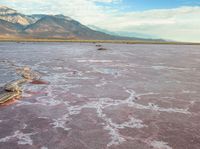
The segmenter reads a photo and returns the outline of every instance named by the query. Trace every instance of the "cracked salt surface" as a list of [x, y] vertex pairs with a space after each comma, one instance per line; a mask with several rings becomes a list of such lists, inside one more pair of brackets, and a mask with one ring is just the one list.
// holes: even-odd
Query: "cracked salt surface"
[[149, 127], [146, 125], [144, 125], [142, 120], [134, 118], [135, 117], [130, 117], [129, 121], [126, 121], [120, 124], [113, 122], [111, 118], [107, 117], [107, 115], [103, 112], [105, 108], [112, 106], [119, 106], [125, 104], [128, 106], [140, 109], [145, 109], [163, 112], [165, 112], [174, 113], [172, 112], [179, 113], [187, 114], [191, 113], [186, 110], [188, 109], [168, 108], [163, 108], [150, 102], [148, 106], [147, 106], [135, 103], [135, 99], [136, 95], [135, 91], [131, 90], [126, 90], [126, 92], [130, 94], [128, 98], [125, 100], [116, 100], [109, 98], [102, 98], [96, 99], [94, 102], [94, 98], [91, 102], [86, 103], [83, 105], [78, 105], [72, 106], [69, 102], [65, 103], [67, 107], [68, 113], [69, 114], [66, 114], [62, 117], [57, 119], [53, 119], [54, 122], [52, 124], [54, 128], [62, 128], [67, 131], [71, 129], [65, 126], [66, 122], [70, 120], [70, 116], [80, 114], [83, 109], [87, 108], [91, 108], [96, 110], [97, 114], [97, 116], [103, 120], [104, 122], [104, 129], [108, 131], [111, 137], [111, 141], [109, 142], [107, 146], [117, 145], [127, 140], [119, 133], [119, 129], [130, 128], [134, 128], [139, 129], [145, 127]]
[[50, 124], [55, 128], [62, 128], [66, 131], [70, 130], [71, 128], [66, 127], [66, 122], [70, 121], [71, 120], [70, 116], [80, 114], [80, 113], [83, 109], [88, 108], [96, 109], [97, 115], [100, 118], [104, 121], [104, 129], [108, 131], [111, 136], [111, 140], [108, 144], [108, 146], [120, 144], [126, 140], [120, 134], [118, 131], [120, 130], [118, 129], [129, 128], [135, 128], [139, 129], [147, 126], [143, 124], [142, 120], [136, 119], [134, 117], [130, 117], [130, 120], [120, 124], [114, 123], [111, 118], [107, 117], [107, 115], [103, 113], [103, 109], [109, 106], [113, 106], [112, 101], [111, 103], [109, 99], [99, 99], [99, 100], [87, 103], [81, 106], [76, 105], [76, 106], [69, 105], [69, 103], [65, 103], [67, 107], [68, 112], [69, 113], [62, 116], [62, 117], [57, 119], [53, 119], [54, 122]]
[[109, 133], [111, 136], [111, 140], [107, 145], [107, 146], [118, 145], [126, 141], [126, 139], [119, 133], [119, 129], [130, 128], [135, 128], [140, 129], [138, 128], [148, 127], [145, 125], [141, 123], [143, 123], [142, 120], [136, 119], [132, 117], [129, 121], [119, 124], [115, 123], [113, 123], [111, 119], [106, 117], [103, 118], [101, 117], [107, 124], [104, 128], [105, 130], [109, 131]]
[[[125, 91], [130, 95], [124, 100], [115, 100], [111, 98], [101, 98], [94, 100], [94, 99], [90, 102], [85, 103], [87, 104], [81, 105], [77, 105], [73, 106], [68, 102], [64, 102], [64, 103], [67, 107], [68, 113], [59, 118], [55, 119], [53, 119], [53, 123], [50, 124], [55, 128], [61, 128], [66, 131], [68, 131], [72, 128], [66, 127], [66, 123], [71, 120], [70, 116], [80, 114], [81, 111], [85, 108], [91, 108], [96, 109], [97, 114], [99, 118], [100, 118], [104, 121], [104, 125], [103, 128], [109, 132], [111, 141], [107, 144], [108, 147], [114, 145], [118, 145], [126, 141], [126, 139], [119, 133], [119, 129], [130, 128], [134, 128], [139, 129], [145, 127], [149, 127], [146, 125], [144, 125], [142, 120], [134, 118], [135, 117], [130, 117], [129, 121], [126, 121], [120, 124], [113, 122], [111, 118], [107, 117], [107, 115], [102, 111], [106, 108], [110, 106], [119, 106], [125, 104], [128, 106], [140, 109], [145, 109], [157, 111], [168, 112], [175, 112], [187, 114], [189, 113], [187, 109], [167, 108], [163, 108], [150, 102], [147, 106], [139, 104], [135, 102], [136, 97], [155, 94], [155, 93], [152, 92], [140, 94], [136, 94], [135, 90], [125, 89], [124, 87]], [[54, 86], [49, 85], [46, 89], [47, 93], [48, 91], [47, 97], [40, 97], [36, 98], [38, 102], [36, 103], [39, 104], [49, 106], [54, 106], [58, 105], [62, 103], [62, 100], [56, 100], [56, 95], [53, 94], [53, 88]], [[20, 144], [28, 143], [26, 144], [32, 144], [32, 142], [30, 138], [30, 135], [34, 135], [32, 134], [33, 133], [24, 135], [24, 134], [17, 132], [12, 136], [8, 137], [0, 141], [5, 141], [10, 139], [14, 137], [21, 139], [17, 142]], [[153, 146], [158, 148], [155, 149], [162, 149], [158, 147], [165, 147], [166, 149], [170, 149], [171, 148], [166, 148], [166, 145], [158, 142], [153, 142], [152, 145]], [[78, 98], [85, 97], [80, 94], [76, 94]], [[24, 104], [22, 101], [21, 105], [25, 105], [25, 101]]]
[[[27, 44], [28, 51], [23, 47], [19, 48], [24, 50], [19, 56], [10, 52], [14, 45], [10, 43], [6, 45], [9, 50], [3, 53], [10, 59], [22, 66], [27, 65], [43, 73], [42, 79], [49, 82], [48, 84], [36, 86], [31, 84], [25, 86], [23, 99], [18, 101], [10, 107], [2, 108], [0, 124], [2, 128], [2, 133], [6, 131], [11, 135], [0, 139], [0, 148], [13, 143], [29, 145], [33, 144], [33, 148], [36, 146], [41, 149], [48, 149], [56, 148], [61, 149], [70, 144], [74, 148], [85, 143], [84, 147], [101, 149], [120, 148], [124, 149], [135, 143], [139, 145], [138, 149], [144, 148], [161, 149], [171, 149], [177, 146], [177, 149], [187, 149], [182, 144], [186, 143], [191, 148], [198, 148], [198, 144], [191, 143], [187, 140], [193, 139], [198, 141], [198, 121], [196, 116], [198, 111], [199, 87], [198, 78], [199, 72], [198, 55], [189, 56], [192, 52], [198, 51], [199, 47], [192, 47], [191, 51], [187, 53], [187, 47], [151, 45], [113, 45], [105, 44], [111, 49], [115, 46], [116, 50], [109, 50], [102, 53], [94, 51], [90, 49], [93, 45], [89, 44], [79, 44], [61, 43], [54, 45], [52, 42], [47, 45], [38, 43], [33, 45]], [[41, 140], [31, 136], [36, 133], [23, 133], [17, 128], [22, 128], [28, 130], [33, 128]], [[3, 72], [4, 76], [12, 74], [13, 68], [3, 64]], [[9, 123], [17, 119], [22, 119], [26, 122], [15, 123], [12, 129], [8, 129]], [[180, 139], [178, 136], [183, 129], [189, 135]], [[169, 133], [176, 128], [176, 134]], [[5, 115], [11, 119], [5, 120]], [[171, 140], [176, 138], [176, 144]], [[91, 128], [86, 126], [90, 122]], [[51, 141], [49, 141], [49, 134], [51, 134]], [[3, 83], [5, 76], [0, 81]], [[81, 124], [74, 124], [78, 121]], [[56, 48], [57, 54], [54, 54]], [[181, 61], [184, 56], [185, 60]]]
[[0, 142], [7, 142], [12, 139], [17, 139], [18, 141], [16, 142], [20, 145], [27, 145], [25, 144], [29, 145], [33, 145], [33, 139], [32, 141], [31, 136], [37, 134], [35, 133], [26, 133], [26, 134], [21, 132], [18, 130], [19, 131], [15, 131], [13, 135], [5, 137], [6, 138], [2, 138], [1, 137]]
[[172, 149], [168, 144], [168, 143], [161, 141], [153, 141], [149, 144], [154, 148], [152, 149]]
[[50, 124], [55, 128], [61, 128], [65, 130], [66, 131], [70, 130], [72, 128], [68, 128], [65, 126], [67, 121], [71, 120], [70, 119], [68, 114], [64, 115], [61, 117], [63, 118], [53, 119], [54, 122]]

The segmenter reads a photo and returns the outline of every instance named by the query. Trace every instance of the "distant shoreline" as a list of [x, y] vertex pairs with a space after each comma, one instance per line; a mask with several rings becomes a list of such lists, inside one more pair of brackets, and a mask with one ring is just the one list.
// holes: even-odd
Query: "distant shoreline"
[[200, 45], [200, 43], [184, 42], [173, 42], [165, 41], [167, 42], [163, 41], [146, 41], [130, 40], [75, 40], [59, 39], [35, 39], [33, 38], [23, 39], [9, 38], [11, 39], [4, 38], [0, 38], [0, 42], [66, 42], [89, 43], [108, 43], [125, 44], [162, 44], [179, 45]]

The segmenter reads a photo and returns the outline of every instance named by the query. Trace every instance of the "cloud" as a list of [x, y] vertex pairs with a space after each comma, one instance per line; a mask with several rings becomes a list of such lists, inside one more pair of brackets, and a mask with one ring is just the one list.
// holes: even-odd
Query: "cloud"
[[182, 41], [189, 41], [200, 42], [200, 18], [199, 20], [200, 12], [200, 7], [179, 7], [181, 8], [171, 9], [166, 9], [154, 10], [139, 12], [135, 12], [124, 14], [120, 16], [118, 16], [117, 21], [113, 20], [114, 21], [110, 24], [115, 24], [118, 22], [122, 22], [122, 23], [116, 26], [112, 26], [108, 25], [106, 28], [109, 27], [115, 30], [120, 30], [138, 32], [142, 33], [151, 34], [164, 38]]
[[[137, 12], [123, 12], [115, 7], [108, 7], [107, 4], [118, 5], [122, 5], [123, 0], [67, 0], [63, 1], [55, 0], [2, 0], [2, 4], [12, 7], [18, 10], [23, 13], [29, 14], [36, 13], [59, 14], [64, 14], [73, 18], [77, 20], [86, 25], [94, 25], [99, 27], [105, 29], [112, 31], [117, 31], [136, 32], [154, 35], [158, 37], [182, 41], [191, 41], [200, 42], [200, 18], [199, 20], [200, 12], [200, 7], [196, 6], [185, 7], [181, 7], [173, 9], [160, 9], [152, 10]], [[97, 5], [97, 1], [98, 3], [102, 3], [105, 5]]]

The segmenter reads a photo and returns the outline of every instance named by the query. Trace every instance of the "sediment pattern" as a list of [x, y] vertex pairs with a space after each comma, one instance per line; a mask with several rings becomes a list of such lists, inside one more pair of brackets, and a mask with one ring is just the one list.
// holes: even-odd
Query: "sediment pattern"
[[[30, 81], [22, 86], [21, 99], [7, 106], [0, 107], [0, 148], [9, 149], [56, 149], [131, 149], [135, 148], [140, 149], [198, 149], [200, 145], [200, 100], [200, 66], [199, 62], [200, 56], [199, 46], [167, 45], [147, 45], [103, 44], [101, 46], [109, 50], [97, 50], [96, 44], [72, 43], [0, 43], [0, 85], [2, 86], [11, 80], [17, 80], [20, 69], [16, 71], [16, 67], [28, 66], [33, 70], [39, 71], [42, 76], [43, 81]], [[34, 73], [35, 78], [40, 79], [39, 73]], [[25, 75], [27, 80], [31, 75]]]

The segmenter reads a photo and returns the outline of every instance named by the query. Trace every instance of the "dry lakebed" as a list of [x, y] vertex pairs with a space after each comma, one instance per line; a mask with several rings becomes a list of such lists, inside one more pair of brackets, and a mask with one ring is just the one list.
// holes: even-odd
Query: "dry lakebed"
[[95, 43], [27, 43], [2, 42], [0, 45], [0, 86], [3, 87], [5, 83], [17, 79], [16, 67], [27, 66], [43, 75], [40, 82], [30, 82], [23, 85], [21, 98], [0, 106], [0, 148], [3, 149], [200, 149], [200, 45], [186, 45], [122, 44], [102, 43], [101, 46], [106, 50], [99, 50]]

